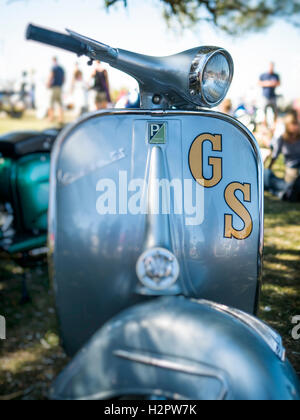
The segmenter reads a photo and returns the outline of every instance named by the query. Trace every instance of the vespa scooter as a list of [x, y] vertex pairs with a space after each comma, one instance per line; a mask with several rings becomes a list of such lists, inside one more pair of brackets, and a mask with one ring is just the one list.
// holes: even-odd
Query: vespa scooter
[[228, 92], [233, 75], [233, 63], [230, 54], [220, 47], [200, 47], [169, 57], [155, 58], [113, 48], [70, 31], [65, 35], [30, 25], [27, 31], [27, 38], [65, 49], [93, 60], [102, 60], [136, 78], [140, 85], [141, 110], [108, 110], [88, 115], [63, 131], [55, 143], [51, 165], [49, 223], [49, 258], [54, 285], [63, 343], [68, 354], [75, 357], [54, 383], [50, 393], [50, 398], [71, 400], [86, 399], [138, 398], [153, 399], [227, 399], [298, 400], [300, 396], [298, 379], [286, 356], [280, 336], [255, 317], [259, 299], [263, 244], [263, 168], [257, 141], [242, 124], [230, 117], [208, 110], [220, 103]]

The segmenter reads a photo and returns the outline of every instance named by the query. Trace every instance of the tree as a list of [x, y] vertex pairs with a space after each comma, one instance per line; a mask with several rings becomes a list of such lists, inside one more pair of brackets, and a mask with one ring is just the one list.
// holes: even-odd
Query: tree
[[[202, 21], [210, 22], [222, 30], [232, 35], [239, 34], [246, 32], [260, 30], [269, 26], [277, 19], [282, 19], [296, 26], [300, 26], [300, 0], [197, 0], [156, 0], [163, 4], [163, 14], [169, 23], [175, 19], [184, 27], [194, 25]], [[123, 3], [126, 8], [131, 0], [104, 0], [105, 5], [108, 9], [116, 4]]]

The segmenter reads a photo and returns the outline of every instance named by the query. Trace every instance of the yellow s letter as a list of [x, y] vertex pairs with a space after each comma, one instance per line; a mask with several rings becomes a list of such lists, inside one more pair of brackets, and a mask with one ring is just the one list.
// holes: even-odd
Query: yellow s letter
[[233, 224], [233, 215], [225, 214], [225, 238], [234, 238], [239, 240], [243, 240], [248, 238], [251, 234], [253, 230], [253, 222], [250, 214], [243, 204], [239, 200], [235, 195], [236, 191], [241, 191], [244, 197], [244, 201], [251, 202], [251, 184], [241, 184], [236, 182], [228, 185], [225, 191], [225, 200], [228, 206], [242, 219], [244, 223], [244, 227], [242, 230], [238, 230], [234, 229]]
[[212, 166], [213, 170], [213, 175], [211, 179], [205, 178], [203, 174], [203, 145], [206, 140], [212, 144], [212, 150], [222, 152], [222, 135], [202, 134], [195, 139], [191, 147], [189, 154], [189, 164], [191, 172], [195, 180], [201, 185], [207, 188], [211, 188], [217, 185], [221, 181], [222, 177], [222, 158], [210, 157], [208, 161], [210, 166]]

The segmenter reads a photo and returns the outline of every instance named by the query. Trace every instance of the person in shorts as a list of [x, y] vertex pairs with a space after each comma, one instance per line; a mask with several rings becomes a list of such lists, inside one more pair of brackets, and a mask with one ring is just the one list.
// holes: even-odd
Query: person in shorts
[[62, 90], [65, 80], [65, 73], [63, 68], [59, 65], [56, 56], [53, 59], [53, 67], [52, 67], [48, 82], [48, 87], [51, 91], [50, 102], [49, 112], [48, 113], [49, 119], [52, 123], [54, 120], [55, 105], [58, 105], [59, 113], [59, 123], [63, 123], [64, 117], [63, 107], [62, 94]]
[[100, 61], [97, 61], [95, 70], [92, 75], [92, 79], [94, 80], [93, 90], [94, 89], [96, 93], [95, 98], [95, 105], [97, 110], [106, 109], [111, 101], [109, 90], [109, 83], [107, 70], [103, 68], [103, 67]]
[[266, 119], [267, 124], [267, 115], [268, 107], [272, 109], [274, 113], [274, 122], [276, 122], [278, 115], [277, 101], [276, 88], [280, 86], [281, 82], [280, 77], [275, 71], [275, 65], [271, 61], [268, 72], [261, 74], [259, 84], [262, 88], [264, 101], [264, 107]]

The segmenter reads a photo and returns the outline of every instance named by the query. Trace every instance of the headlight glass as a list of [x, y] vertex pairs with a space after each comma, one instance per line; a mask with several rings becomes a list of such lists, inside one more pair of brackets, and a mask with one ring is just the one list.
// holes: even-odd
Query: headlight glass
[[202, 91], [207, 101], [213, 103], [218, 102], [224, 96], [224, 92], [227, 92], [228, 87], [230, 78], [230, 70], [228, 62], [223, 54], [216, 54], [210, 59], [205, 67], [203, 74], [202, 83]]
[[199, 105], [211, 107], [216, 106], [224, 99], [229, 89], [233, 75], [233, 62], [231, 56], [224, 50], [211, 50], [207, 49], [202, 49], [193, 61], [190, 73], [189, 84], [190, 94], [193, 102]]

